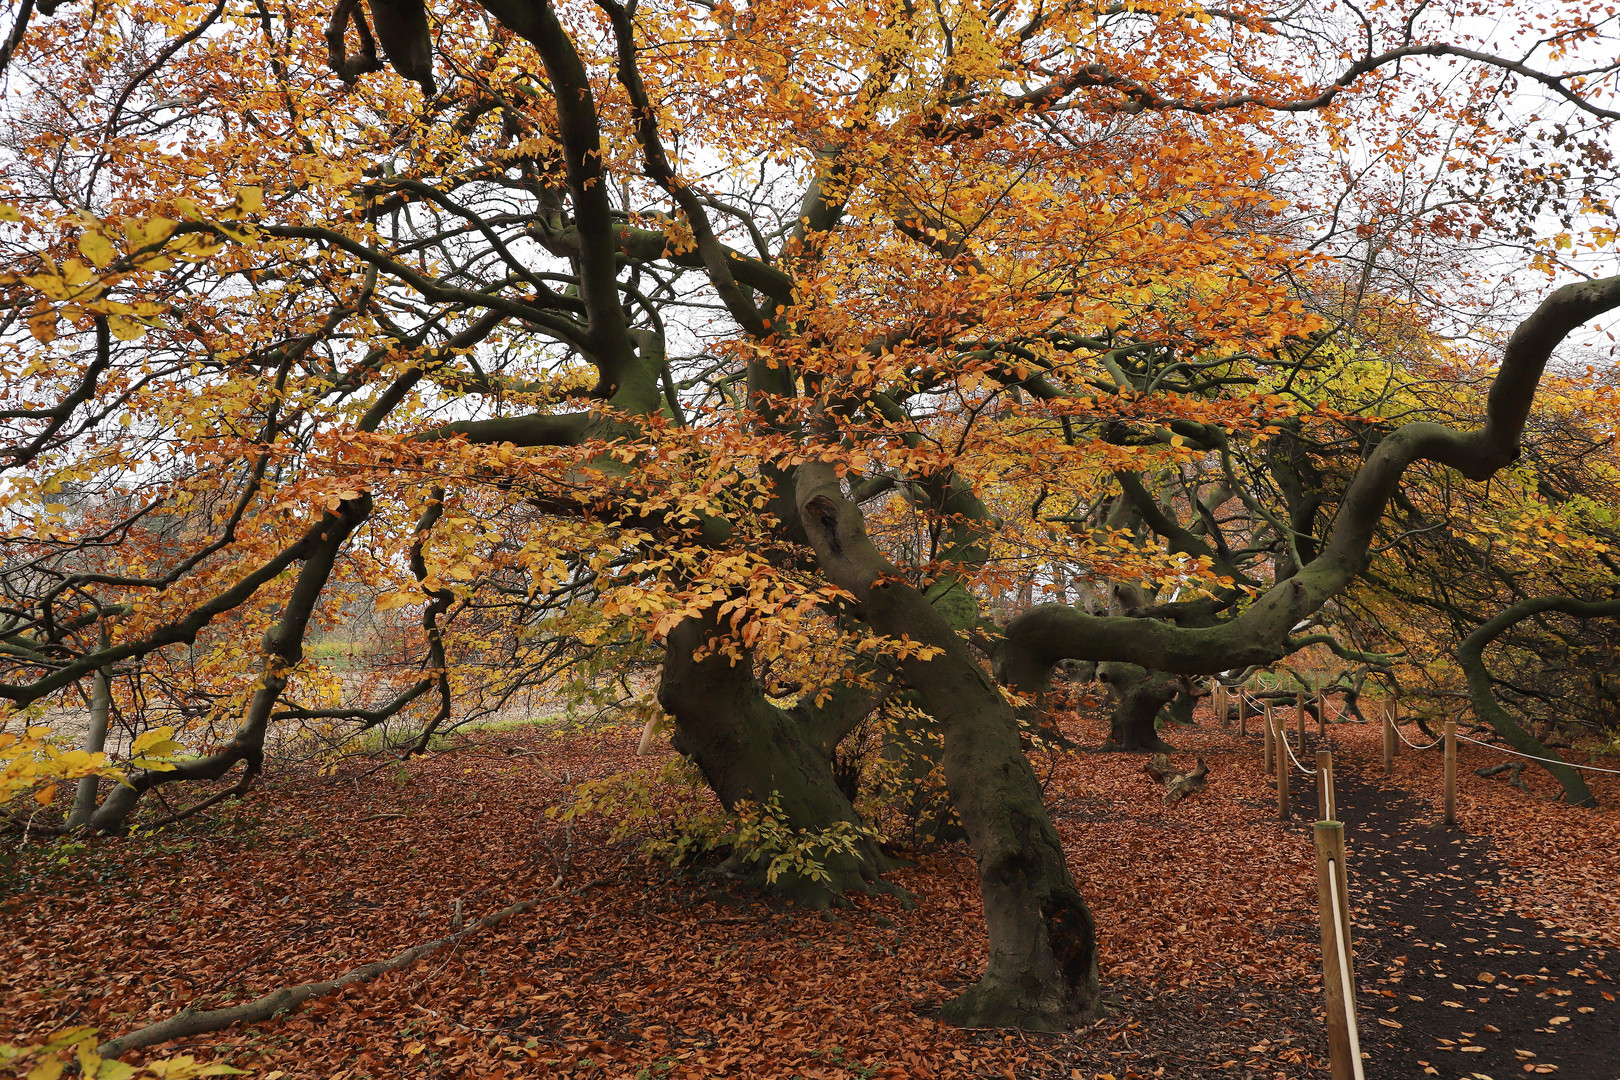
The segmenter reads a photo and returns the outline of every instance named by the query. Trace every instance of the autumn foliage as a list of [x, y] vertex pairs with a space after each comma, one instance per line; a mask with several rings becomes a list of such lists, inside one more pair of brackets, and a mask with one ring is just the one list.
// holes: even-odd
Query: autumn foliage
[[[338, 772], [353, 751], [421, 756], [456, 725], [520, 713], [591, 716], [667, 739], [716, 801], [670, 844], [728, 878], [813, 908], [906, 891], [906, 850], [966, 839], [975, 861], [986, 958], [941, 1014], [964, 1026], [1063, 1030], [1101, 1015], [1107, 934], [1045, 799], [1033, 752], [1068, 745], [1054, 666], [1078, 664], [1107, 688], [1109, 750], [1163, 750], [1208, 684], [1308, 660], [1352, 711], [1374, 679], [1424, 695], [1424, 717], [1464, 700], [1492, 736], [1537, 757], [1604, 732], [1601, 715], [1547, 715], [1571, 686], [1613, 696], [1613, 381], [1571, 336], [1620, 305], [1620, 279], [1584, 273], [1614, 240], [1607, 144], [1616, 72], [1598, 8], [1513, 9], [1487, 28], [1467, 5], [1339, 7], [857, 2], [338, 3], [334, 10], [123, 1], [24, 6], [6, 50], [0, 418], [0, 694], [9, 704], [0, 749], [17, 832], [110, 836], [216, 813], [296, 759]], [[653, 818], [668, 809], [629, 780], [592, 772], [564, 822], [592, 807]], [[1565, 800], [1587, 804], [1594, 791], [1552, 758]], [[67, 815], [42, 809], [68, 780], [83, 780]], [[1550, 648], [1566, 660], [1554, 676], [1523, 675]]]

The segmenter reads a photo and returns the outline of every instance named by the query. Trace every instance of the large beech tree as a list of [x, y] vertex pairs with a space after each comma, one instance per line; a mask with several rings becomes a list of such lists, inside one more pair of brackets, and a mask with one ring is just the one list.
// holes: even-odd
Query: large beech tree
[[[807, 901], [882, 884], [887, 860], [829, 766], [844, 737], [901, 698], [937, 739], [946, 786], [979, 866], [989, 944], [986, 974], [945, 1010], [961, 1024], [1063, 1028], [1100, 1009], [1098, 941], [1019, 739], [1060, 659], [1111, 663], [1122, 685], [1115, 741], [1130, 749], [1153, 741], [1143, 687], [1275, 661], [1329, 634], [1310, 629], [1365, 568], [1387, 506], [1417, 462], [1481, 482], [1511, 463], [1552, 351], [1578, 326], [1620, 305], [1620, 278], [1551, 289], [1497, 349], [1443, 344], [1439, 301], [1481, 295], [1470, 244], [1535, 236], [1549, 197], [1569, 204], [1570, 225], [1529, 260], [1556, 272], [1561, 251], [1601, 232], [1602, 141], [1616, 70], [1585, 63], [1599, 18], [1527, 9], [1501, 52], [1471, 38], [1460, 6], [1300, 9], [1289, 5], [770, 3], [340, 2], [333, 11], [126, 2], [67, 6], [11, 34], [3, 241], [20, 272], [7, 279], [2, 695], [18, 710], [59, 700], [102, 674], [126, 710], [182, 720], [200, 755], [135, 775], [86, 816], [91, 830], [122, 828], [147, 790], [194, 779], [254, 781], [276, 724], [419, 722], [418, 746], [457, 710], [587, 653], [630, 666], [654, 651], [674, 739], [728, 807], [768, 803], [794, 829], [857, 838], [826, 849], [825, 875], [777, 881]], [[308, 633], [366, 596], [415, 625], [397, 627], [417, 666], [358, 687], [304, 657]], [[1385, 411], [1360, 391], [1369, 369], [1483, 371], [1498, 365], [1481, 425]], [[1037, 605], [998, 626], [993, 599], [1059, 567], [1074, 603]], [[1557, 142], [1508, 141], [1543, 129], [1530, 97], [1560, 111]], [[1429, 180], [1417, 203], [1396, 196], [1417, 175]]]

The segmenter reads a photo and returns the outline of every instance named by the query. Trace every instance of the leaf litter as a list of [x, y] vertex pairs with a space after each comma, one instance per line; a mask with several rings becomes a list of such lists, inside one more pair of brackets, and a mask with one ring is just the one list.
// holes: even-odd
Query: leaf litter
[[[954, 1029], [934, 1019], [937, 1007], [973, 980], [983, 963], [982, 919], [971, 855], [963, 844], [907, 853], [914, 864], [893, 877], [918, 899], [913, 911], [889, 897], [859, 897], [828, 916], [785, 910], [705, 877], [647, 861], [632, 842], [609, 843], [610, 823], [582, 819], [570, 828], [545, 817], [578, 783], [633, 766], [639, 727], [481, 733], [452, 750], [388, 767], [354, 761], [331, 775], [286, 771], [240, 804], [157, 836], [108, 842], [0, 906], [8, 931], [0, 975], [0, 1038], [42, 1038], [69, 1024], [95, 1024], [109, 1037], [189, 1008], [215, 1008], [385, 957], [515, 902], [547, 893], [562, 867], [562, 891], [521, 916], [403, 969], [259, 1025], [191, 1039], [185, 1051], [228, 1060], [264, 1078], [470, 1077], [1079, 1078], [1326, 1076], [1310, 812], [1280, 823], [1254, 740], [1210, 727], [1174, 731], [1178, 755], [1211, 762], [1211, 786], [1191, 800], [1166, 808], [1135, 755], [1036, 754], [1072, 868], [1098, 919], [1108, 1016], [1065, 1036]], [[1443, 849], [1421, 829], [1439, 758], [1401, 758], [1393, 788], [1374, 777], [1377, 730], [1334, 726], [1356, 919], [1362, 1024], [1372, 1077], [1435, 1075], [1520, 1075], [1560, 1063], [1549, 1038], [1574, 1047], [1616, 1020], [1608, 950], [1616, 926], [1613, 866], [1613, 812], [1554, 807], [1465, 774], [1464, 830], [1471, 839]], [[1488, 1013], [1483, 995], [1546, 1029], [1521, 1036]], [[1505, 919], [1520, 919], [1524, 949], [1507, 949]], [[1315, 807], [1311, 783], [1296, 775], [1296, 805]], [[1515, 905], [1563, 933], [1505, 912]], [[1094, 724], [1070, 727], [1077, 740], [1095, 737]], [[1599, 798], [1620, 800], [1616, 785], [1599, 785]], [[1431, 874], [1424, 851], [1449, 861]], [[1467, 1055], [1468, 1072], [1442, 1061]]]

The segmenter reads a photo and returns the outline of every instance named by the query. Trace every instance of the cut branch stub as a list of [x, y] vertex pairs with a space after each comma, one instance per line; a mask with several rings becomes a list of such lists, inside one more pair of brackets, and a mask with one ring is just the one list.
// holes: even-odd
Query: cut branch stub
[[1167, 754], [1154, 754], [1144, 766], [1144, 770], [1157, 782], [1165, 785], [1164, 805], [1172, 805], [1201, 791], [1207, 786], [1207, 776], [1209, 769], [1203, 758], [1199, 757], [1192, 771], [1184, 772], [1171, 767]]

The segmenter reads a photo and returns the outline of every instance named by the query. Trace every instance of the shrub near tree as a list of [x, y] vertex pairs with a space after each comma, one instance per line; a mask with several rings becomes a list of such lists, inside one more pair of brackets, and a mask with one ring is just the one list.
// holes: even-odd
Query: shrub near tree
[[[254, 782], [276, 724], [415, 725], [425, 740], [469, 701], [503, 693], [500, 657], [528, 676], [652, 664], [673, 739], [727, 808], [771, 806], [773, 827], [822, 844], [810, 875], [775, 861], [783, 842], [734, 851], [731, 868], [812, 903], [883, 884], [890, 862], [833, 772], [838, 748], [867, 718], [901, 704], [925, 773], [937, 766], [979, 866], [989, 946], [984, 976], [945, 1009], [960, 1024], [1063, 1028], [1100, 1009], [1096, 934], [1020, 743], [1059, 660], [1103, 663], [1117, 689], [1114, 743], [1150, 749], [1162, 690], [1183, 678], [1271, 663], [1312, 642], [1364, 659], [1330, 625], [1410, 475], [1476, 485], [1512, 464], [1552, 351], [1577, 327], [1620, 304], [1620, 278], [1549, 289], [1496, 345], [1443, 350], [1494, 377], [1479, 415], [1384, 411], [1362, 392], [1367, 364], [1409, 371], [1443, 351], [1437, 340], [1484, 290], [1465, 245], [1515, 238], [1551, 273], [1576, 242], [1606, 241], [1599, 162], [1616, 71], [1579, 59], [1598, 42], [1596, 10], [1511, 11], [1502, 24], [1537, 48], [1474, 45], [1466, 12], [1441, 7], [1341, 8], [764, 3], [342, 4], [332, 11], [144, 3], [58, 5], [14, 34], [4, 192], [7, 281], [3, 697], [26, 712], [109, 670], [122, 715], [172, 715], [193, 729], [194, 756], [130, 774], [88, 816], [90, 831], [122, 829], [154, 787], [200, 781]], [[360, 591], [411, 619], [418, 663], [358, 694], [305, 655], [307, 638]], [[1076, 602], [1033, 606], [998, 625], [984, 601], [1058, 565]], [[71, 520], [55, 493], [116, 486], [130, 509]], [[143, 543], [149, 514], [189, 521], [177, 543]], [[189, 686], [137, 692], [183, 650]], [[1572, 205], [1570, 232], [1537, 239], [1548, 199]]]

